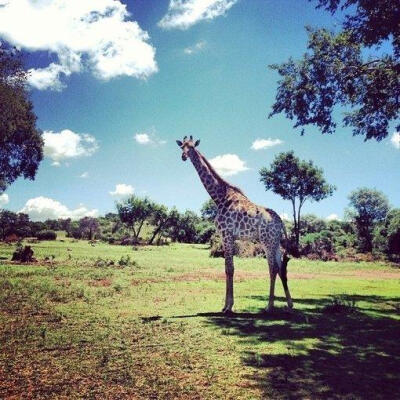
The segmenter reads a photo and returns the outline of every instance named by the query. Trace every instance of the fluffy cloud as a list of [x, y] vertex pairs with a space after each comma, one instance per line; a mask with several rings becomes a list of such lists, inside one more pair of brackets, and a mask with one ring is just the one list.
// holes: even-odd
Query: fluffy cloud
[[333, 213], [329, 215], [326, 218], [327, 221], [340, 220], [339, 216], [337, 214]]
[[67, 129], [60, 132], [45, 131], [42, 136], [44, 141], [44, 154], [53, 160], [53, 166], [59, 166], [61, 162], [67, 159], [76, 158], [86, 156], [90, 156], [99, 148], [96, 139], [92, 136], [88, 134], [81, 134], [75, 133]]
[[202, 20], [211, 20], [226, 13], [238, 0], [170, 0], [168, 11], [158, 24], [161, 28], [168, 29], [176, 28], [181, 29], [187, 29]]
[[116, 184], [115, 190], [109, 192], [111, 196], [115, 197], [124, 198], [125, 198], [133, 194], [134, 193], [134, 189], [131, 185], [125, 184]]
[[158, 138], [153, 134], [143, 133], [138, 133], [136, 134], [135, 134], [134, 138], [136, 142], [142, 145], [148, 145], [153, 144], [159, 145], [164, 144], [167, 142], [164, 140], [162, 140]]
[[269, 148], [283, 143], [284, 142], [279, 139], [272, 139], [270, 138], [266, 139], [262, 139], [258, 138], [252, 143], [251, 148], [251, 149], [255, 150], [259, 150]]
[[9, 198], [8, 194], [4, 193], [0, 195], [0, 207], [5, 205], [9, 203]]
[[28, 51], [47, 51], [56, 56], [57, 60], [44, 68], [31, 69], [29, 81], [32, 86], [41, 89], [61, 90], [64, 86], [62, 79], [83, 70], [89, 70], [99, 79], [107, 80], [122, 75], [138, 78], [146, 78], [157, 71], [154, 48], [149, 42], [149, 34], [141, 29], [137, 22], [128, 20], [130, 16], [124, 4], [119, 0], [59, 0], [55, 1], [43, 0], [0, 0], [0, 35], [14, 45]]
[[286, 213], [283, 213], [279, 214], [279, 215], [282, 220], [286, 220], [289, 221], [290, 219], [288, 214]]
[[33, 198], [28, 200], [25, 205], [19, 212], [28, 214], [31, 220], [36, 221], [44, 221], [47, 219], [56, 219], [61, 218], [63, 219], [70, 218], [74, 220], [79, 219], [86, 216], [90, 216], [94, 217], [98, 215], [98, 210], [94, 209], [90, 210], [82, 205], [75, 209], [71, 210], [61, 203], [50, 198], [40, 196], [40, 197]]
[[83, 179], [85, 179], [89, 177], [89, 173], [86, 171], [82, 173], [79, 177]]
[[202, 40], [195, 44], [184, 49], [184, 53], [188, 55], [193, 55], [191, 54], [197, 53], [201, 51], [205, 48], [206, 45], [206, 41]]
[[400, 132], [394, 132], [390, 139], [392, 144], [396, 149], [400, 149]]
[[220, 155], [213, 158], [209, 160], [211, 164], [216, 170], [220, 174], [223, 176], [231, 176], [243, 171], [250, 169], [246, 165], [245, 161], [241, 160], [236, 154], [226, 154], [224, 155]]

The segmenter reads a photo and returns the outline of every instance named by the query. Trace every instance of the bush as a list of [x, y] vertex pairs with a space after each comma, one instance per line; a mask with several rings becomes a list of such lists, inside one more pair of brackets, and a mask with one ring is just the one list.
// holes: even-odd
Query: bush
[[40, 240], [56, 240], [57, 236], [56, 232], [52, 230], [44, 230], [37, 232], [36, 237]]
[[12, 261], [26, 262], [30, 262], [34, 261], [33, 255], [34, 253], [30, 246], [22, 246], [21, 242], [18, 242], [16, 249], [12, 256]]
[[[236, 256], [245, 258], [250, 257], [264, 256], [265, 254], [264, 250], [260, 243], [251, 241], [237, 240], [234, 247], [234, 255]], [[210, 257], [224, 257], [223, 247], [221, 238], [219, 234], [215, 233], [211, 238], [210, 243]]]

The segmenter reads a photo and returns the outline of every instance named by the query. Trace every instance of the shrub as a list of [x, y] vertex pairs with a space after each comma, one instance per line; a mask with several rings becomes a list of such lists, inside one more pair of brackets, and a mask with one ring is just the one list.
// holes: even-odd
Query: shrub
[[13, 254], [11, 260], [13, 261], [26, 262], [30, 262], [34, 261], [33, 255], [34, 253], [30, 246], [22, 246], [21, 242], [18, 242], [16, 249]]
[[40, 240], [56, 240], [57, 236], [56, 232], [52, 230], [44, 230], [37, 232], [36, 237]]
[[[237, 240], [234, 247], [234, 255], [245, 258], [249, 257], [264, 256], [264, 252], [263, 248], [260, 243], [251, 241]], [[215, 233], [211, 238], [210, 243], [210, 257], [224, 257], [223, 247], [221, 238], [219, 234]]]

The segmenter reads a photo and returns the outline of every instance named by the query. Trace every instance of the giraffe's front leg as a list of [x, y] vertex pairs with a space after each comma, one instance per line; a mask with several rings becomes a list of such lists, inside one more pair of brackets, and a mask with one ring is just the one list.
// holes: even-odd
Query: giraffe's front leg
[[225, 236], [223, 239], [224, 252], [225, 260], [226, 288], [225, 306], [222, 310], [223, 313], [228, 313], [232, 312], [232, 308], [234, 303], [233, 284], [234, 267], [233, 258], [234, 246], [234, 242], [233, 237], [229, 236]]

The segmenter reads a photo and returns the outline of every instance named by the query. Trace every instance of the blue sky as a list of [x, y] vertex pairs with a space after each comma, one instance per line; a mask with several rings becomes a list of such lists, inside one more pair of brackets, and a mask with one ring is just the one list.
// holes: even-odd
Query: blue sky
[[[34, 218], [103, 214], [115, 210], [115, 202], [131, 191], [170, 206], [197, 211], [208, 197], [190, 162], [183, 163], [175, 140], [189, 134], [201, 139], [199, 150], [209, 159], [229, 154], [234, 156], [222, 159], [228, 173], [227, 180], [241, 187], [252, 201], [290, 215], [290, 204], [271, 192], [266, 192], [259, 180], [259, 168], [269, 165], [278, 152], [293, 150], [300, 158], [311, 159], [322, 168], [328, 181], [338, 187], [332, 198], [316, 203], [307, 203], [303, 211], [325, 217], [334, 213], [342, 217], [351, 191], [362, 186], [377, 188], [385, 193], [393, 206], [400, 207], [399, 172], [400, 149], [388, 138], [381, 142], [364, 142], [362, 137], [352, 137], [350, 130], [339, 127], [334, 135], [324, 136], [311, 126], [302, 137], [282, 115], [267, 119], [274, 101], [278, 77], [267, 65], [285, 61], [290, 57], [299, 58], [306, 49], [305, 25], [334, 27], [338, 20], [305, 0], [209, 0], [210, 7], [201, 9], [199, 0], [190, 0], [186, 15], [168, 0], [133, 0], [113, 3], [115, 18], [97, 30], [80, 25], [71, 33], [68, 12], [60, 15], [55, 7], [48, 11], [48, 0], [40, 0], [33, 5], [29, 0], [14, 0], [21, 7], [35, 7], [33, 21], [21, 18], [16, 5], [14, 10], [0, 9], [0, 36], [23, 48], [28, 69], [32, 67], [31, 92], [39, 127], [46, 133], [46, 157], [41, 164], [35, 181], [19, 180], [6, 191], [8, 204], [3, 196], [3, 206], [15, 211], [24, 210]], [[86, 16], [85, 24], [91, 24], [88, 15], [96, 15], [99, 25], [111, 13], [89, 9], [94, 2], [70, 0], [71, 18]], [[271, 139], [271, 144], [282, 142], [257, 151], [250, 147], [256, 139]], [[98, 0], [99, 7], [109, 7], [111, 0]]]

